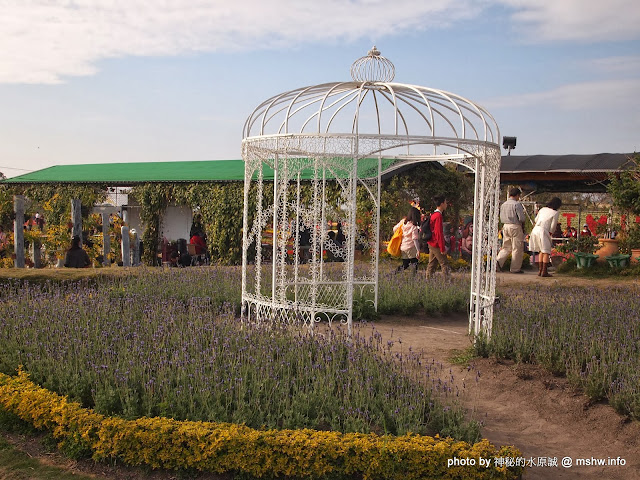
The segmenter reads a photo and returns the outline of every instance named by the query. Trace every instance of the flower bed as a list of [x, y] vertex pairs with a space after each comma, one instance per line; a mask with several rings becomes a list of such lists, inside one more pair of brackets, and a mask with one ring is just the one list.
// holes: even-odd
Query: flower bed
[[[523, 467], [500, 467], [479, 465], [479, 458], [517, 458], [520, 454], [513, 446], [497, 449], [485, 440], [472, 445], [449, 438], [443, 439], [409, 434], [398, 437], [386, 435], [328, 432], [309, 430], [256, 430], [240, 425], [218, 423], [178, 421], [166, 418], [145, 418], [126, 420], [116, 417], [105, 417], [44, 389], [30, 381], [22, 370], [15, 378], [0, 373], [0, 406], [38, 428], [51, 430], [54, 436], [64, 442], [71, 442], [91, 450], [94, 459], [117, 459], [131, 465], [146, 465], [153, 468], [174, 469], [192, 469], [217, 473], [238, 472], [258, 477], [277, 476], [304, 478], [343, 478], [361, 475], [365, 479], [449, 479], [504, 479], [519, 478]], [[475, 466], [447, 466], [450, 458], [475, 459]]]
[[612, 287], [606, 289], [590, 288], [555, 288], [538, 292], [533, 298], [529, 289], [513, 289], [508, 296], [503, 296], [494, 318], [492, 336], [489, 347], [495, 355], [514, 359], [523, 362], [537, 363], [557, 374], [566, 375], [571, 382], [582, 389], [594, 401], [605, 399], [621, 414], [640, 420], [640, 290], [637, 286], [621, 287]]
[[[472, 442], [479, 438], [479, 424], [465, 419], [464, 412], [454, 403], [459, 391], [442, 366], [421, 357], [421, 352], [397, 352], [370, 327], [357, 328], [352, 338], [338, 326], [313, 336], [303, 329], [284, 326], [242, 324], [236, 317], [237, 307], [223, 300], [238, 295], [239, 269], [208, 267], [204, 269], [175, 269], [146, 271], [132, 277], [100, 278], [88, 282], [27, 284], [15, 283], [0, 285], [0, 371], [11, 375], [22, 364], [36, 383], [106, 415], [119, 415], [125, 418], [165, 416], [183, 420], [243, 423], [254, 428], [302, 428], [329, 429], [343, 432], [445, 435]], [[447, 286], [431, 285], [440, 295], [430, 299], [445, 305]], [[464, 308], [467, 304], [468, 288], [464, 288]]]

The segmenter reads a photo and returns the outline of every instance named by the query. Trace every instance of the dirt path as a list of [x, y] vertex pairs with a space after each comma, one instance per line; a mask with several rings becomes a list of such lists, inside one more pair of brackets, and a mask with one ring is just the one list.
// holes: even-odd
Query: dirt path
[[[627, 422], [609, 406], [600, 404], [591, 405], [586, 397], [574, 391], [564, 379], [554, 377], [538, 367], [500, 363], [493, 359], [474, 360], [475, 367], [480, 373], [480, 381], [475, 382], [476, 372], [449, 363], [452, 352], [470, 347], [467, 316], [457, 315], [448, 318], [412, 317], [385, 317], [373, 324], [385, 339], [402, 339], [403, 348], [413, 347], [414, 351], [422, 349], [427, 360], [433, 358], [452, 369], [458, 382], [465, 378], [467, 394], [463, 402], [476, 418], [484, 422], [483, 435], [496, 445], [516, 444], [526, 459], [532, 458], [539, 464], [538, 457], [557, 458], [558, 467], [541, 466], [528, 468], [525, 479], [614, 479], [626, 480], [640, 479], [640, 423]], [[626, 466], [609, 465], [598, 467], [576, 466], [564, 468], [560, 465], [563, 457], [571, 457], [575, 465], [576, 458], [600, 458], [605, 460], [623, 458]]]

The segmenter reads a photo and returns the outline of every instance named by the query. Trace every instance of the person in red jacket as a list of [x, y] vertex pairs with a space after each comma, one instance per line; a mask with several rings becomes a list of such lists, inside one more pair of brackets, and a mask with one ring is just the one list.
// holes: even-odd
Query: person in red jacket
[[206, 243], [201, 232], [197, 230], [190, 239], [190, 244], [195, 245], [195, 251], [196, 255], [200, 255], [205, 254], [206, 250]]
[[440, 264], [442, 271], [445, 276], [449, 276], [449, 269], [446, 258], [446, 254], [445, 241], [443, 229], [443, 213], [447, 207], [447, 199], [443, 196], [435, 196], [434, 201], [437, 209], [431, 214], [430, 221], [430, 227], [432, 234], [431, 240], [428, 241], [429, 255], [429, 261], [426, 272], [426, 277], [430, 278], [433, 274], [437, 266], [436, 262]]

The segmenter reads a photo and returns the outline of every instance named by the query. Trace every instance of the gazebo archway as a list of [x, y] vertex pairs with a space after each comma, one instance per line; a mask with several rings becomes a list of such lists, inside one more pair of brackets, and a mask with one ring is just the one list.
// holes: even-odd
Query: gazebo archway
[[[490, 113], [480, 106], [456, 94], [420, 86], [392, 83], [395, 73], [393, 65], [374, 48], [351, 67], [352, 81], [325, 84], [301, 88], [272, 97], [261, 104], [251, 113], [244, 126], [242, 153], [245, 164], [242, 299], [244, 317], [260, 320], [271, 319], [287, 322], [299, 321], [312, 327], [319, 320], [342, 321], [351, 329], [354, 294], [369, 292], [371, 301], [377, 306], [381, 176], [406, 165], [427, 161], [452, 162], [465, 166], [475, 173], [473, 249], [469, 322], [470, 333], [490, 335], [495, 297], [495, 259], [497, 251], [498, 204], [500, 171], [499, 128]], [[344, 229], [345, 241], [339, 245], [330, 239], [327, 222], [337, 211]], [[357, 186], [364, 187], [374, 207], [372, 212], [358, 212], [356, 206]], [[339, 185], [339, 209], [327, 203], [326, 193], [329, 180]], [[360, 245], [372, 250], [370, 263], [356, 265], [355, 252]], [[322, 257], [325, 250], [345, 260], [338, 265], [327, 265]], [[310, 198], [301, 199], [301, 185], [305, 181], [310, 185]], [[266, 252], [262, 238], [269, 229], [273, 238]], [[271, 187], [264, 180], [271, 173], [274, 179]], [[273, 188], [272, 196], [266, 195], [264, 188]]]

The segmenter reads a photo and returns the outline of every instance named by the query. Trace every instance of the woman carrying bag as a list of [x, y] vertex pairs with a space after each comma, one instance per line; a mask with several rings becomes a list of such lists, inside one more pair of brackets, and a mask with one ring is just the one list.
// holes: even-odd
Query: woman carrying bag
[[532, 252], [539, 252], [539, 271], [538, 276], [545, 277], [551, 277], [547, 270], [552, 246], [552, 234], [555, 230], [558, 221], [559, 215], [558, 211], [562, 204], [561, 199], [554, 196], [548, 204], [539, 211], [535, 219], [535, 224], [531, 233], [529, 243], [529, 250]]
[[400, 228], [402, 233], [402, 238], [400, 246], [400, 253], [402, 260], [402, 266], [397, 270], [401, 271], [406, 270], [411, 265], [417, 271], [419, 255], [419, 236], [420, 212], [416, 207], [411, 207], [406, 217], [393, 227], [394, 237]]

